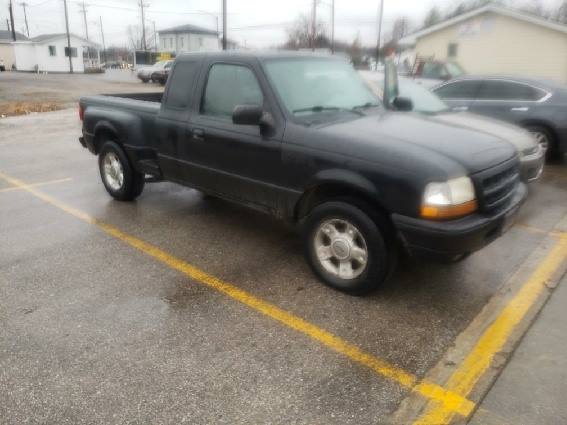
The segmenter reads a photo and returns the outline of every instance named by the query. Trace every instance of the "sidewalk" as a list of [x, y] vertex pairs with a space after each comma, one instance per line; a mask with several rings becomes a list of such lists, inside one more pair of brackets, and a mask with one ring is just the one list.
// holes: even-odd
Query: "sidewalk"
[[548, 425], [567, 424], [567, 274], [559, 284], [536, 320], [521, 342], [503, 371], [480, 405], [477, 411], [469, 423], [473, 425]]

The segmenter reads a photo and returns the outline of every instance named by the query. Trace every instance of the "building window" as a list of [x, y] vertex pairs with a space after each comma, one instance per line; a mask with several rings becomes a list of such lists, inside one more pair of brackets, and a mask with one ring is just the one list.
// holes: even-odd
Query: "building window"
[[199, 37], [199, 47], [202, 48], [203, 46], [203, 38], [201, 37]]
[[170, 38], [170, 48], [173, 48], [173, 38]]
[[56, 56], [56, 46], [54, 46], [50, 45], [49, 47], [48, 45], [49, 52], [49, 56]]
[[449, 58], [453, 58], [457, 57], [458, 48], [458, 44], [456, 43], [449, 43], [448, 48], [448, 56]]
[[[71, 57], [77, 57], [77, 48], [73, 47], [70, 48], [71, 53]], [[69, 57], [69, 47], [65, 47], [65, 56], [68, 57]]]
[[180, 39], [180, 47], [183, 48], [184, 46], [184, 39], [182, 36]]

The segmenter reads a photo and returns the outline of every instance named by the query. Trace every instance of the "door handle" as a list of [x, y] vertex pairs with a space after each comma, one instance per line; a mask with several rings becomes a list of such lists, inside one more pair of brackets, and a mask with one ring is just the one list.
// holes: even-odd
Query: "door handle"
[[455, 106], [457, 107], [453, 107], [452, 110], [456, 112], [463, 111], [468, 111], [468, 106]]
[[530, 109], [527, 107], [513, 107], [512, 106], [511, 111], [516, 112], [526, 112]]
[[191, 132], [192, 134], [192, 138], [196, 140], [204, 140], [205, 133], [203, 129], [198, 128], [194, 128]]

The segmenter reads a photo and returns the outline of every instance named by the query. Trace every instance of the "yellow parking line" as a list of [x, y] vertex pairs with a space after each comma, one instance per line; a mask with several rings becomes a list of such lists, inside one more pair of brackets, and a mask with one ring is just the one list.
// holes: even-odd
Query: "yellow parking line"
[[567, 238], [567, 234], [566, 232], [554, 231], [550, 231], [529, 225], [520, 223], [515, 224], [515, 228], [516, 227], [530, 232], [543, 234], [559, 238]]
[[15, 191], [24, 189], [25, 187], [29, 188], [32, 187], [36, 187], [53, 184], [65, 182], [70, 181], [73, 179], [69, 177], [68, 178], [64, 178], [60, 179], [47, 181], [23, 185], [26, 187], [20, 186], [14, 186], [6, 188], [0, 189], [0, 193]]
[[[471, 392], [479, 380], [491, 365], [495, 355], [500, 352], [517, 325], [518, 325], [546, 288], [545, 284], [559, 268], [567, 257], [567, 238], [563, 236], [556, 240], [555, 245], [515, 296], [505, 307], [493, 323], [488, 327], [472, 350], [447, 381], [445, 389], [451, 393], [459, 395], [465, 399]], [[432, 399], [425, 408], [423, 414], [415, 421], [414, 425], [446, 424], [451, 422], [455, 415], [456, 409], [451, 410]]]
[[416, 376], [401, 369], [362, 350], [354, 345], [323, 329], [295, 315], [257, 297], [229, 283], [223, 281], [191, 265], [140, 239], [125, 233], [113, 226], [103, 222], [48, 195], [16, 179], [0, 173], [1, 178], [69, 214], [84, 221], [97, 226], [106, 233], [116, 238], [191, 278], [216, 290], [269, 317], [315, 340], [329, 348], [372, 370], [379, 375], [416, 392], [430, 400], [434, 400], [445, 408], [463, 415], [469, 415], [474, 408], [474, 403], [458, 395], [447, 391], [438, 385], [424, 381], [420, 383]]

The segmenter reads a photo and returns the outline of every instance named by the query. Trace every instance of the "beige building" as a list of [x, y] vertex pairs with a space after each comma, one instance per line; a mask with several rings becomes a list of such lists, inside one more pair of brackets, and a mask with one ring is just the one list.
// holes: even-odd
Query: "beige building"
[[567, 26], [531, 15], [495, 5], [487, 5], [412, 34], [401, 41], [406, 43], [415, 41], [415, 54], [421, 57], [433, 57], [437, 59], [457, 61], [469, 74], [506, 74], [548, 78], [567, 83]]

